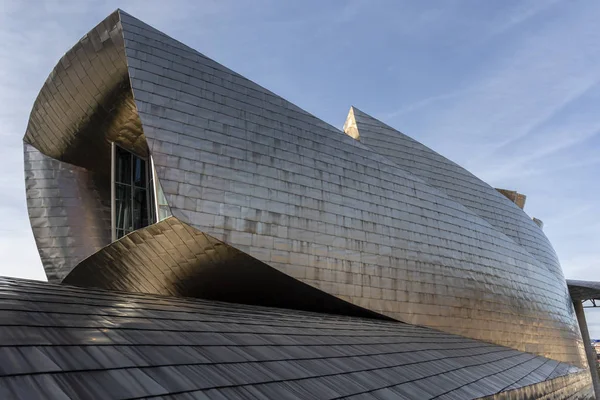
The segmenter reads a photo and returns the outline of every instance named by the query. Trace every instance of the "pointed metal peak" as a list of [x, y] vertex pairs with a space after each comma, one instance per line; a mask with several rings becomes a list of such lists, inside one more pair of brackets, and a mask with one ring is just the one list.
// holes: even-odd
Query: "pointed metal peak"
[[356, 115], [360, 117], [360, 116], [364, 116], [374, 119], [376, 118], [373, 117], [369, 114], [354, 106], [352, 106], [351, 109], [355, 114]]
[[346, 120], [344, 125], [343, 130], [347, 135], [355, 139], [360, 141], [360, 137], [357, 125], [355, 118], [354, 111], [357, 110], [354, 106], [351, 106]]
[[121, 15], [124, 15], [128, 16], [133, 17], [133, 16], [122, 9], [120, 8], [118, 8], [113, 12], [118, 13]]

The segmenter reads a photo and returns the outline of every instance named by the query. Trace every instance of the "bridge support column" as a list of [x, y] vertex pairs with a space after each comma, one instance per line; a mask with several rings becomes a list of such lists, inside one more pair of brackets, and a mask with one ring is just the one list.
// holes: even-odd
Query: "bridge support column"
[[600, 399], [600, 380], [598, 375], [597, 360], [596, 352], [592, 346], [584, 311], [582, 301], [573, 301], [574, 306], [578, 322], [581, 332], [587, 358], [590, 369], [594, 391], [596, 399]]

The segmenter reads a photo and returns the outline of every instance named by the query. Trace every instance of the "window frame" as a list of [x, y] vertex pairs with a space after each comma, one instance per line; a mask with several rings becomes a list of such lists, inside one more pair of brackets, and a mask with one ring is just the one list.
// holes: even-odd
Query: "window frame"
[[[134, 232], [135, 229], [125, 233], [118, 238], [117, 231], [117, 209], [116, 204], [117, 184], [129, 187], [130, 189], [129, 203], [131, 212], [131, 227], [135, 228], [134, 210], [136, 189], [145, 189], [146, 205], [146, 210], [147, 226], [154, 224], [157, 220], [157, 214], [153, 211], [157, 208], [155, 184], [155, 175], [153, 165], [151, 158], [141, 156], [121, 146], [114, 142], [111, 142], [111, 238], [113, 242], [130, 233]], [[117, 182], [116, 178], [117, 170], [117, 148], [130, 154], [130, 180], [129, 184]], [[134, 179], [135, 170], [134, 166], [136, 157], [144, 162], [144, 170], [145, 188], [137, 186]], [[150, 175], [149, 168], [152, 168], [152, 175]]]

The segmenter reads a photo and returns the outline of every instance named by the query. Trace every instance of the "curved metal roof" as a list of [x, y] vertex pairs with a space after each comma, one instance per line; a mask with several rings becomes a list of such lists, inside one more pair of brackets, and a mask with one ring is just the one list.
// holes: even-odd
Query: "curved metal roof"
[[563, 397], [589, 395], [589, 375], [586, 370], [540, 356], [427, 328], [396, 322], [156, 295], [116, 292], [0, 277], [0, 399], [65, 399], [152, 398], [162, 396], [185, 399], [326, 399], [340, 398], [363, 399], [469, 399], [496, 395], [500, 398], [538, 398], [540, 394], [560, 393]]

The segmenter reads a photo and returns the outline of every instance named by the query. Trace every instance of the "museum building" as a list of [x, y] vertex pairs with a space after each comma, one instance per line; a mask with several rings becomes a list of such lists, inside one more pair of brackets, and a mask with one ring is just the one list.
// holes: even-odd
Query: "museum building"
[[580, 302], [600, 297], [600, 287], [584, 281], [568, 286], [557, 257], [543, 230], [543, 224], [523, 211], [525, 196], [515, 192], [494, 189], [460, 166], [353, 106], [341, 131], [264, 88], [118, 9], [82, 38], [55, 66], [35, 101], [24, 138], [25, 181], [29, 217], [48, 283], [0, 277], [0, 361], [0, 398], [342, 399], [534, 399], [592, 399], [596, 377], [588, 367], [590, 343]]

